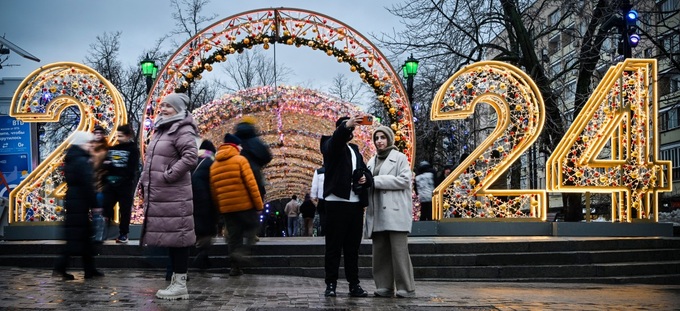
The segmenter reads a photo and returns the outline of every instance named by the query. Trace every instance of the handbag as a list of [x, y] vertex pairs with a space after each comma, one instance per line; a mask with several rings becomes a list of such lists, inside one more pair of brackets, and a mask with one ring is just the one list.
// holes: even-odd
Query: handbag
[[104, 217], [101, 212], [93, 212], [92, 220], [92, 224], [93, 232], [92, 240], [97, 243], [103, 243], [106, 237], [106, 222]]

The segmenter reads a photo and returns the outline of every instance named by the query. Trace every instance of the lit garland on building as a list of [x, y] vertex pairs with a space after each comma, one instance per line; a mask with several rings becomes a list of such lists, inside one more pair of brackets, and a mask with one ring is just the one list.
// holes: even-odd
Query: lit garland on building
[[[76, 131], [91, 131], [98, 124], [109, 131], [108, 142], [114, 142], [116, 132], [110, 130], [128, 122], [122, 97], [113, 85], [93, 69], [81, 64], [73, 63], [54, 63], [42, 67], [28, 75], [22, 82], [13, 96], [9, 115], [25, 122], [40, 122], [47, 123], [57, 121], [64, 110], [69, 106], [77, 106], [80, 111], [80, 119]], [[65, 215], [61, 198], [65, 193], [65, 184], [61, 169], [66, 150], [69, 146], [67, 138], [30, 174], [10, 193], [10, 212], [9, 222], [61, 221]], [[48, 139], [57, 137], [47, 135]]]

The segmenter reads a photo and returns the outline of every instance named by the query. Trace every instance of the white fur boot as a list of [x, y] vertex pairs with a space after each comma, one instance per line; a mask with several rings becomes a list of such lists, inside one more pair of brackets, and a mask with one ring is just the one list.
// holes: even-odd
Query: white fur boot
[[157, 298], [170, 300], [183, 299], [189, 299], [188, 289], [186, 285], [187, 275], [186, 273], [182, 274], [173, 273], [172, 278], [171, 284], [165, 289], [161, 289], [157, 291], [156, 296]]

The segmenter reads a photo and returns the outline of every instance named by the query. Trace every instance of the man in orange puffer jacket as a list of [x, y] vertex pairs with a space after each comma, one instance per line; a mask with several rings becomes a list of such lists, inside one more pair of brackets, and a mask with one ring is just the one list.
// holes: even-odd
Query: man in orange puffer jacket
[[[247, 159], [240, 155], [240, 138], [228, 133], [224, 138], [224, 143], [219, 147], [213, 164], [210, 169], [210, 182], [213, 199], [223, 218], [229, 233], [228, 241], [231, 265], [230, 276], [237, 276], [243, 274], [241, 268], [246, 260], [250, 246], [254, 244], [255, 233], [259, 226], [258, 217], [258, 212], [263, 210], [263, 201], [259, 191], [257, 183]], [[245, 236], [246, 244], [242, 243]]]

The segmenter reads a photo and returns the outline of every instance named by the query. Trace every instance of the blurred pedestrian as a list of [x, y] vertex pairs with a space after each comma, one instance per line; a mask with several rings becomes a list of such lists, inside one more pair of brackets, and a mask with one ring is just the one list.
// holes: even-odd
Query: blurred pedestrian
[[[90, 150], [92, 157], [92, 162], [94, 173], [95, 190], [97, 194], [97, 208], [103, 208], [103, 193], [105, 182], [104, 178], [106, 171], [103, 164], [106, 158], [110, 146], [107, 140], [108, 131], [103, 127], [99, 125], [96, 125], [93, 130], [93, 140], [91, 144], [92, 146]], [[110, 222], [113, 219], [109, 219]]]
[[292, 195], [291, 200], [285, 205], [284, 211], [287, 216], [287, 232], [289, 237], [295, 236], [299, 231], [299, 222], [298, 217], [300, 214], [300, 205], [297, 199], [297, 195]]
[[66, 243], [63, 248], [61, 256], [57, 259], [53, 272], [53, 277], [57, 277], [63, 280], [74, 280], [75, 276], [66, 272], [70, 261], [71, 256], [82, 256], [85, 279], [105, 276], [95, 268], [94, 256], [95, 254], [94, 245], [91, 238], [93, 233], [89, 218], [90, 210], [97, 207], [97, 203], [94, 180], [94, 174], [90, 151], [94, 135], [88, 132], [78, 131], [71, 136], [69, 148], [64, 159], [63, 173], [67, 186], [64, 202], [65, 215], [64, 228], [64, 236]]
[[407, 157], [394, 146], [394, 132], [386, 126], [380, 126], [373, 132], [373, 140], [378, 154], [369, 160], [367, 166], [373, 175], [373, 187], [370, 192], [369, 204], [366, 213], [365, 236], [373, 240], [372, 270], [376, 287], [375, 296], [382, 297], [393, 297], [396, 293], [396, 297], [415, 297], [415, 287], [412, 263], [408, 249], [408, 235], [412, 229], [411, 170]]
[[225, 134], [223, 144], [219, 146], [214, 162], [210, 169], [210, 182], [213, 199], [224, 219], [229, 235], [227, 240], [229, 248], [231, 265], [229, 276], [238, 276], [243, 274], [242, 268], [246, 261], [251, 247], [255, 242], [255, 233], [259, 227], [258, 213], [263, 210], [263, 203], [256, 180], [247, 159], [239, 153], [241, 140], [233, 134]]
[[140, 153], [138, 146], [134, 141], [134, 135], [132, 127], [128, 124], [118, 126], [116, 134], [118, 143], [109, 148], [105, 159], [102, 166], [104, 169], [104, 196], [103, 201], [104, 215], [109, 219], [114, 219], [114, 207], [117, 203], [119, 207], [119, 235], [115, 242], [120, 243], [128, 243], [128, 238], [130, 221], [135, 188], [137, 183]]
[[420, 221], [432, 220], [432, 196], [435, 186], [435, 174], [432, 166], [426, 161], [421, 161], [418, 167], [418, 172], [415, 179], [416, 187], [416, 192], [420, 201], [421, 207]]
[[313, 202], [311, 201], [310, 194], [306, 194], [303, 202], [300, 206], [300, 212], [304, 221], [303, 229], [301, 236], [313, 236], [314, 219], [316, 212], [316, 208]]
[[[358, 273], [359, 248], [361, 243], [363, 222], [364, 208], [368, 203], [367, 192], [360, 189], [367, 183], [367, 178], [361, 169], [365, 169], [364, 161], [357, 145], [350, 143], [353, 137], [353, 131], [362, 117], [357, 115], [353, 117], [341, 117], [336, 122], [336, 128], [331, 138], [324, 144], [323, 153], [325, 167], [324, 194], [328, 219], [325, 238], [325, 277], [326, 289], [324, 293], [325, 297], [335, 297], [341, 257], [344, 253], [345, 276], [349, 284], [349, 296], [354, 297], [367, 297], [367, 292], [361, 288]], [[362, 175], [355, 180], [358, 175]]]
[[214, 157], [216, 149], [213, 143], [209, 140], [201, 140], [198, 152], [198, 164], [192, 174], [192, 182], [194, 213], [194, 228], [197, 239], [195, 245], [197, 250], [197, 254], [193, 262], [194, 266], [200, 269], [206, 269], [211, 267], [211, 263], [208, 254], [209, 249], [212, 245], [212, 238], [217, 234], [217, 220], [219, 217], [219, 213], [213, 201], [210, 186], [210, 168], [214, 161]]
[[147, 246], [168, 247], [173, 273], [170, 285], [165, 289], [161, 289], [156, 292], [156, 297], [163, 299], [189, 299], [189, 293], [186, 285], [190, 247], [194, 246], [196, 239], [194, 231], [192, 186], [191, 181], [191, 174], [197, 162], [197, 127], [192, 116], [186, 109], [190, 99], [185, 93], [171, 93], [162, 98], [159, 107], [159, 115], [155, 121], [153, 134], [147, 148], [144, 167], [140, 181], [144, 205], [144, 220], [140, 245]]
[[[310, 195], [312, 200], [315, 201], [316, 205], [317, 212], [319, 216], [319, 226], [317, 236], [325, 236], [326, 224], [326, 212], [324, 194], [325, 166], [323, 165], [314, 171], [311, 188]], [[325, 142], [331, 137], [323, 135], [320, 140], [320, 151], [323, 153]]]
[[273, 160], [271, 151], [268, 145], [261, 140], [259, 136], [258, 130], [255, 125], [256, 121], [253, 117], [246, 116], [236, 125], [234, 135], [238, 137], [241, 141], [241, 149], [240, 154], [247, 159], [255, 177], [258, 185], [259, 191], [264, 201], [266, 191], [265, 187], [266, 181], [262, 171], [263, 167]]

